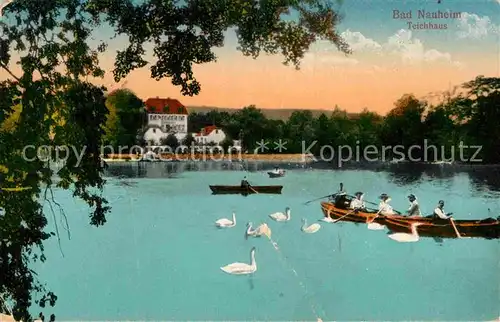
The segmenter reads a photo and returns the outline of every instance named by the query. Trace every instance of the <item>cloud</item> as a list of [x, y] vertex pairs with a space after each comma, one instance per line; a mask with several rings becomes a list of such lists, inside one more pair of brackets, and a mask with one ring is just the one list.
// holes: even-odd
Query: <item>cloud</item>
[[304, 58], [304, 62], [308, 65], [325, 64], [338, 67], [343, 66], [353, 66], [358, 64], [360, 62], [358, 60], [340, 53], [329, 41], [318, 39], [311, 47], [309, 52], [305, 54]]
[[389, 37], [386, 43], [383, 47], [390, 53], [399, 55], [404, 63], [413, 64], [411, 63], [430, 62], [446, 62], [456, 64], [452, 59], [451, 54], [442, 52], [435, 49], [426, 50], [421, 40], [413, 37], [412, 32], [413, 31], [401, 29], [393, 35]]
[[372, 39], [365, 37], [362, 33], [358, 32], [354, 32], [347, 29], [346, 31], [342, 32], [341, 37], [345, 39], [352, 49], [353, 51], [372, 50], [377, 50], [381, 49], [381, 45]]
[[[458, 29], [457, 36], [462, 39], [469, 38], [473, 38], [478, 39], [483, 38], [490, 34], [498, 34], [500, 31], [500, 26], [494, 24], [488, 16], [483, 16], [481, 17], [476, 14], [471, 14], [463, 11], [457, 25]], [[500, 4], [500, 0], [496, 0], [499, 4]]]
[[304, 62], [310, 67], [314, 68], [314, 65], [318, 64], [325, 65], [323, 64], [329, 65], [332, 67], [350, 66], [354, 66], [359, 64], [359, 60], [349, 57], [347, 57], [339, 53], [332, 53], [321, 51], [319, 52], [310, 52], [306, 54], [304, 58]]
[[438, 62], [451, 64], [457, 67], [463, 67], [463, 64], [453, 60], [451, 54], [446, 52], [442, 52], [436, 49], [427, 49], [421, 40], [413, 37], [412, 31], [403, 29], [399, 30], [393, 35], [387, 38], [384, 43], [380, 43], [364, 35], [360, 32], [352, 31], [348, 29], [341, 34], [353, 50], [355, 56], [346, 57], [339, 53], [335, 46], [328, 41], [318, 40], [311, 49], [310, 53], [306, 55], [308, 62], [312, 62], [313, 57], [315, 63], [326, 63], [334, 65], [345, 65], [353, 66], [361, 63], [355, 58], [356, 54], [364, 52], [373, 54], [377, 53], [377, 57], [386, 59], [390, 54], [400, 59], [403, 64], [416, 64], [426, 62]]
[[403, 63], [436, 62], [448, 62], [456, 65], [459, 63], [452, 60], [451, 54], [438, 51], [437, 49], [430, 49], [426, 50], [422, 41], [419, 39], [413, 37], [412, 31], [401, 29], [387, 39], [385, 43], [381, 44], [374, 40], [365, 36], [361, 33], [348, 30], [342, 33], [342, 37], [349, 43], [354, 52], [376, 52], [396, 55], [400, 57]]

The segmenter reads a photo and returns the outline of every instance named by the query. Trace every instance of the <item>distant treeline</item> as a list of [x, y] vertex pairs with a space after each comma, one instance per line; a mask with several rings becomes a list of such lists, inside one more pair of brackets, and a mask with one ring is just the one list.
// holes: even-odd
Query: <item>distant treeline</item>
[[[375, 146], [379, 148], [400, 145], [406, 159], [417, 159], [431, 161], [438, 161], [444, 158], [465, 161], [473, 157], [485, 163], [500, 163], [500, 78], [488, 78], [480, 76], [464, 84], [452, 92], [443, 93], [439, 103], [434, 105], [418, 99], [413, 94], [406, 94], [396, 101], [392, 110], [384, 117], [366, 109], [355, 117], [338, 108], [328, 115], [324, 113], [315, 118], [310, 110], [296, 111], [285, 121], [266, 118], [263, 112], [254, 106], [248, 106], [234, 113], [214, 110], [207, 113], [190, 113], [189, 118], [189, 132], [198, 132], [203, 126], [216, 125], [222, 128], [229, 138], [223, 145], [230, 145], [232, 140], [241, 140], [243, 148], [250, 153], [260, 146], [256, 143], [262, 140], [268, 142], [267, 149], [258, 153], [277, 153], [275, 142], [286, 141], [286, 153], [302, 153], [304, 145], [308, 147], [316, 140], [316, 144], [308, 151], [318, 156], [322, 146], [340, 147], [347, 146], [363, 151], [367, 146]], [[474, 156], [478, 148], [467, 148], [459, 149], [460, 145], [482, 147], [478, 154]], [[424, 150], [424, 141], [426, 146], [436, 145], [437, 151], [433, 149]], [[422, 149], [410, 149], [411, 146], [420, 146]]]

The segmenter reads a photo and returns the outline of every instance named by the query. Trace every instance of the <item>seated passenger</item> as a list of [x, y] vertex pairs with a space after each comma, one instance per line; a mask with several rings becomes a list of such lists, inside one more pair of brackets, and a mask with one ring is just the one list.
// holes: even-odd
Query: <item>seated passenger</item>
[[391, 205], [389, 203], [391, 199], [390, 198], [387, 194], [383, 193], [380, 197], [381, 200], [379, 204], [378, 213], [384, 215], [394, 215], [396, 214], [393, 209]]
[[365, 204], [363, 201], [363, 193], [361, 192], [356, 192], [355, 197], [351, 202], [350, 204], [350, 208], [353, 209], [366, 209]]

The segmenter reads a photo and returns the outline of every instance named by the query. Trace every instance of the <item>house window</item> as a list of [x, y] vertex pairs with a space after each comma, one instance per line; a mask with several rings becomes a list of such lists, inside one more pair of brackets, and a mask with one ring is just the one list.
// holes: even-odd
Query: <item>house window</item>
[[183, 114], [183, 108], [182, 107], [178, 107], [178, 114]]
[[154, 127], [153, 129], [153, 133], [156, 133], [156, 129]]
[[165, 107], [164, 105], [163, 112], [165, 113], [169, 113], [169, 107], [167, 104]]
[[217, 130], [216, 128], [215, 133], [218, 134], [218, 129]]

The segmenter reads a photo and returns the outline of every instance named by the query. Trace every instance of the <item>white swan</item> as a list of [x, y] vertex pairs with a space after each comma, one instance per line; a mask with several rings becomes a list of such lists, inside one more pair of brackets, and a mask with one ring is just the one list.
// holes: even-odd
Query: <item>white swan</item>
[[305, 218], [302, 219], [303, 224], [301, 228], [302, 231], [306, 233], [314, 233], [318, 231], [321, 227], [320, 224], [316, 223], [309, 226], [307, 226], [307, 222]]
[[215, 222], [215, 225], [220, 228], [227, 228], [234, 227], [236, 224], [236, 216], [234, 212], [233, 212], [232, 216], [232, 220], [225, 218], [220, 219]]
[[277, 212], [269, 215], [270, 218], [276, 221], [289, 221], [291, 217], [291, 211], [289, 207], [286, 207], [285, 212], [286, 213], [281, 212]]
[[422, 225], [422, 223], [416, 222], [411, 224], [411, 234], [405, 233], [395, 233], [388, 235], [388, 237], [396, 241], [401, 242], [416, 242], [419, 240], [419, 236], [417, 232], [417, 226]]
[[251, 250], [251, 263], [249, 264], [236, 262], [225, 266], [220, 268], [223, 271], [229, 274], [238, 275], [250, 274], [254, 273], [257, 269], [257, 266], [255, 258], [255, 248], [254, 246]]
[[271, 232], [267, 224], [265, 223], [264, 223], [260, 225], [255, 229], [253, 229], [252, 224], [252, 222], [248, 222], [250, 223], [247, 223], [247, 228], [246, 232], [245, 237], [248, 238], [248, 236], [256, 237], [260, 237], [263, 235], [270, 237]]

